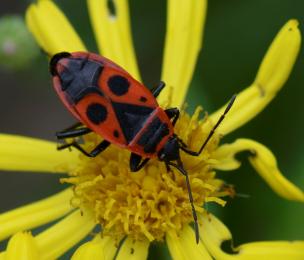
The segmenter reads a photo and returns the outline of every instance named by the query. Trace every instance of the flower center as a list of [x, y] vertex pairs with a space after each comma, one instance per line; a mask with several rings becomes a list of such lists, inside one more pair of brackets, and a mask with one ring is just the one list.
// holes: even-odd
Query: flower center
[[[180, 231], [184, 225], [193, 221], [192, 213], [186, 184], [184, 176], [174, 169], [168, 173], [164, 164], [156, 159], [151, 160], [143, 169], [135, 173], [130, 172], [129, 165], [130, 151], [118, 148], [113, 145], [93, 159], [81, 155], [80, 165], [62, 181], [74, 184], [74, 198], [71, 204], [84, 210], [93, 210], [96, 220], [101, 226], [104, 234], [114, 236], [118, 238], [128, 235], [137, 240], [147, 237], [150, 241], [163, 239], [167, 231], [171, 230]], [[215, 173], [212, 169], [212, 153], [218, 147], [219, 136], [215, 134], [199, 157], [194, 157], [181, 152], [181, 158], [190, 178], [194, 202], [197, 212], [203, 212], [204, 203], [211, 201], [222, 202], [217, 196], [221, 193], [222, 181], [215, 178]], [[175, 127], [175, 133], [193, 150], [197, 151], [208, 135], [212, 126], [206, 115], [203, 120], [199, 120], [199, 115], [202, 110], [199, 106], [191, 117], [183, 111]], [[101, 141], [100, 137], [93, 133], [85, 137], [85, 142], [84, 146], [86, 150], [91, 150]]]

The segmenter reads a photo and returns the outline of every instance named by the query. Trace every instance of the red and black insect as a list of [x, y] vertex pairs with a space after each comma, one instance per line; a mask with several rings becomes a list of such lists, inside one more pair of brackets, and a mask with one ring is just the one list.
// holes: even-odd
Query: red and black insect
[[165, 86], [163, 81], [158, 86], [150, 90], [133, 78], [130, 74], [113, 62], [96, 54], [85, 52], [77, 52], [71, 53], [63, 52], [54, 55], [50, 61], [50, 71], [53, 77], [53, 83], [55, 90], [66, 107], [77, 119], [78, 123], [56, 134], [58, 139], [62, 139], [81, 136], [93, 131], [105, 139], [91, 151], [85, 151], [77, 141], [66, 143], [58, 147], [59, 151], [69, 147], [74, 147], [89, 157], [94, 157], [106, 149], [111, 143], [131, 151], [130, 162], [130, 170], [135, 172], [141, 169], [152, 158], [157, 158], [165, 163], [169, 171], [171, 166], [177, 169], [185, 176], [195, 225], [196, 241], [199, 242], [199, 235], [196, 212], [194, 207], [189, 178], [180, 158], [180, 150], [197, 157], [202, 151], [234, 102], [235, 96], [230, 101], [225, 111], [218, 121], [201, 147], [198, 152], [189, 150], [183, 142], [174, 132], [174, 126], [179, 116], [179, 111], [176, 107], [164, 110], [158, 105], [156, 98]]

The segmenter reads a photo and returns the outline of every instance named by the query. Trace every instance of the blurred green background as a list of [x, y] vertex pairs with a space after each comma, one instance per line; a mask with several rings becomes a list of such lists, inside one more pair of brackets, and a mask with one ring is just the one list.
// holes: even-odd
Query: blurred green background
[[[203, 47], [187, 99], [190, 113], [198, 104], [211, 112], [226, 102], [234, 92], [239, 92], [252, 82], [260, 62], [274, 36], [287, 20], [294, 18], [299, 19], [301, 32], [304, 33], [304, 0], [213, 0], [209, 2]], [[237, 192], [249, 195], [247, 199], [239, 197], [229, 201], [224, 209], [216, 208], [217, 213], [233, 233], [235, 245], [246, 242], [261, 240], [304, 240], [304, 204], [286, 201], [274, 194], [249, 165], [245, 154], [240, 156], [243, 164], [238, 171], [218, 173], [229, 183], [234, 184]], [[75, 121], [62, 106], [51, 87], [46, 58], [41, 54], [23, 69], [15, 71], [0, 68], [1, 93], [0, 98], [0, 133], [9, 133], [53, 140], [55, 131], [60, 130]], [[252, 138], [268, 146], [276, 155], [280, 168], [286, 177], [304, 189], [303, 133], [304, 129], [304, 101], [304, 65], [303, 61], [304, 55], [302, 47], [298, 60], [286, 85], [270, 105], [260, 114], [249, 123], [223, 139], [223, 142], [230, 142], [240, 137]], [[159, 83], [165, 33], [166, 11], [165, 1], [161, 0], [148, 1], [130, 0], [132, 27], [139, 66], [146, 85], [151, 87]], [[63, 188], [58, 182], [58, 176], [43, 174], [0, 172], [0, 213], [10, 209], [54, 193]], [[86, 11], [85, 1], [62, 0], [57, 2], [70, 19], [91, 51], [96, 51], [96, 47]], [[0, 3], [0, 14], [23, 14], [30, 1], [21, 1], [13, 0]]]

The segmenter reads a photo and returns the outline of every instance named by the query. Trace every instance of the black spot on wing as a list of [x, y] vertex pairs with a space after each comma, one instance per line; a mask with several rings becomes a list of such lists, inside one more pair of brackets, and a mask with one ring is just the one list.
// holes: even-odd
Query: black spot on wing
[[97, 103], [93, 103], [88, 106], [87, 109], [86, 113], [89, 120], [93, 123], [97, 125], [102, 122], [107, 118], [107, 110], [105, 106], [101, 104]]
[[117, 138], [119, 137], [119, 131], [118, 130], [114, 130], [113, 132], [113, 136]]
[[127, 93], [129, 89], [130, 85], [129, 81], [124, 77], [119, 75], [114, 75], [109, 78], [107, 83], [109, 88], [113, 94], [118, 95], [116, 96], [121, 96]]
[[143, 126], [148, 117], [150, 116], [154, 109], [149, 107], [135, 105], [123, 103], [120, 103], [112, 102], [112, 105], [114, 109], [117, 118], [119, 122], [124, 135], [128, 143], [133, 140], [133, 139]]
[[141, 96], [139, 100], [144, 103], [147, 101], [147, 98], [143, 96]]

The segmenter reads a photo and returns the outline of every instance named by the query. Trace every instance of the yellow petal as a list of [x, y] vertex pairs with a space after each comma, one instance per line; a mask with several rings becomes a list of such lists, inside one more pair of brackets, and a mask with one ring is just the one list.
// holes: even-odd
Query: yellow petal
[[[295, 20], [291, 20], [286, 23], [277, 35], [268, 50], [260, 66], [259, 70], [255, 79], [251, 86], [242, 91], [237, 97], [235, 102], [231, 109], [227, 115], [225, 120], [219, 128], [220, 134], [227, 134], [243, 125], [254, 117], [265, 108], [268, 104], [276, 95], [285, 83], [289, 76], [298, 55], [301, 41], [301, 36], [298, 27], [298, 22]], [[225, 104], [223, 107], [211, 115], [210, 119], [215, 123], [221, 115], [227, 106]]]
[[115, 8], [117, 14], [113, 15], [108, 8], [108, 0], [87, 0], [88, 7], [91, 21], [100, 52], [106, 57], [116, 62], [130, 73], [134, 77], [140, 81], [140, 77], [138, 69], [133, 45], [131, 33], [129, 13], [128, 3], [127, 0], [121, 0], [111, 1]]
[[304, 259], [304, 241], [296, 241], [292, 242], [286, 241], [279, 241], [271, 242], [256, 242], [248, 243], [240, 246], [235, 249], [244, 254], [245, 252], [248, 256], [248, 260], [250, 255], [252, 259], [273, 259], [277, 260], [282, 259], [282, 260], [287, 259]]
[[225, 144], [219, 147], [214, 154], [214, 158], [220, 162], [212, 167], [223, 170], [230, 170], [238, 168], [240, 164], [235, 158], [236, 154], [243, 151], [249, 151], [253, 154], [248, 158], [251, 164], [260, 175], [276, 193], [286, 199], [293, 200], [304, 201], [304, 193], [297, 187], [289, 181], [283, 176], [278, 168], [276, 159], [272, 153], [268, 148], [261, 144], [255, 141], [248, 139], [238, 139], [233, 143], [229, 144]]
[[100, 244], [100, 242], [92, 241], [82, 244], [73, 255], [72, 260], [78, 260], [97, 259], [101, 259], [99, 260], [105, 259], [104, 250], [104, 249]]
[[79, 209], [66, 217], [62, 220], [38, 235], [35, 238], [38, 248], [42, 255], [42, 259], [55, 259], [63, 254], [88, 235], [90, 231], [94, 228], [95, 224], [94, 218], [89, 214], [85, 213], [81, 214]]
[[119, 260], [126, 260], [124, 259], [133, 260], [142, 260], [147, 259], [148, 254], [148, 250], [150, 242], [148, 240], [140, 241], [134, 241], [131, 237], [127, 237], [125, 241], [123, 243], [119, 251], [116, 259]]
[[37, 259], [38, 260], [40, 259], [37, 246], [34, 239], [30, 233], [26, 233], [26, 232], [22, 233], [20, 232], [13, 236], [9, 241], [6, 252], [5, 256], [5, 260], [33, 260]]
[[200, 240], [199, 244], [196, 244], [194, 231], [193, 230], [190, 226], [186, 226], [181, 232], [179, 236], [178, 236], [173, 232], [168, 232], [166, 237], [166, 241], [171, 255], [174, 260], [189, 260], [187, 259], [196, 260], [200, 260], [204, 259], [205, 260], [212, 259], [205, 247], [203, 243]]
[[68, 189], [57, 194], [47, 198], [39, 201], [7, 212], [0, 215], [0, 240], [4, 239], [13, 234], [23, 230], [27, 230], [32, 228], [37, 227], [49, 222], [57, 219], [63, 216], [73, 209], [70, 205], [70, 200], [72, 197], [73, 193], [71, 189]]
[[221, 249], [221, 245], [223, 241], [230, 240], [233, 238], [230, 232], [227, 227], [211, 214], [205, 214], [202, 219], [202, 224], [200, 227], [200, 232], [201, 238], [207, 248], [215, 259], [228, 260], [257, 260], [255, 259], [264, 260], [297, 260], [304, 259], [304, 242], [302, 241], [289, 242], [287, 241], [258, 242], [248, 243], [240, 246], [234, 249], [235, 253], [233, 254], [229, 254], [225, 252]]
[[207, 0], [197, 0], [193, 1], [185, 0], [168, 0], [167, 13], [167, 24], [164, 56], [163, 61], [162, 75], [161, 78], [167, 85], [161, 94], [159, 98], [160, 103], [166, 103], [168, 98], [173, 98], [170, 101], [170, 106], [179, 107], [183, 104], [193, 74], [197, 59], [201, 46], [203, 30], [206, 14], [207, 4]]
[[110, 260], [114, 259], [117, 249], [116, 245], [115, 247], [116, 241], [111, 237], [105, 237], [101, 238], [99, 234], [93, 240], [84, 244], [79, 247], [73, 255], [72, 260], [76, 260], [99, 259]]
[[57, 151], [55, 143], [27, 137], [17, 136], [4, 134], [0, 134], [0, 170], [19, 171], [44, 172], [66, 172], [74, 168], [76, 163], [78, 162], [78, 153], [75, 151]]
[[37, 3], [33, 4], [27, 9], [26, 16], [26, 21], [27, 25], [41, 47], [46, 52], [50, 55], [53, 55], [59, 52], [65, 51], [69, 52], [78, 51], [85, 51], [86, 49], [84, 45], [72, 26], [62, 12], [52, 1], [48, 0], [39, 0]]

